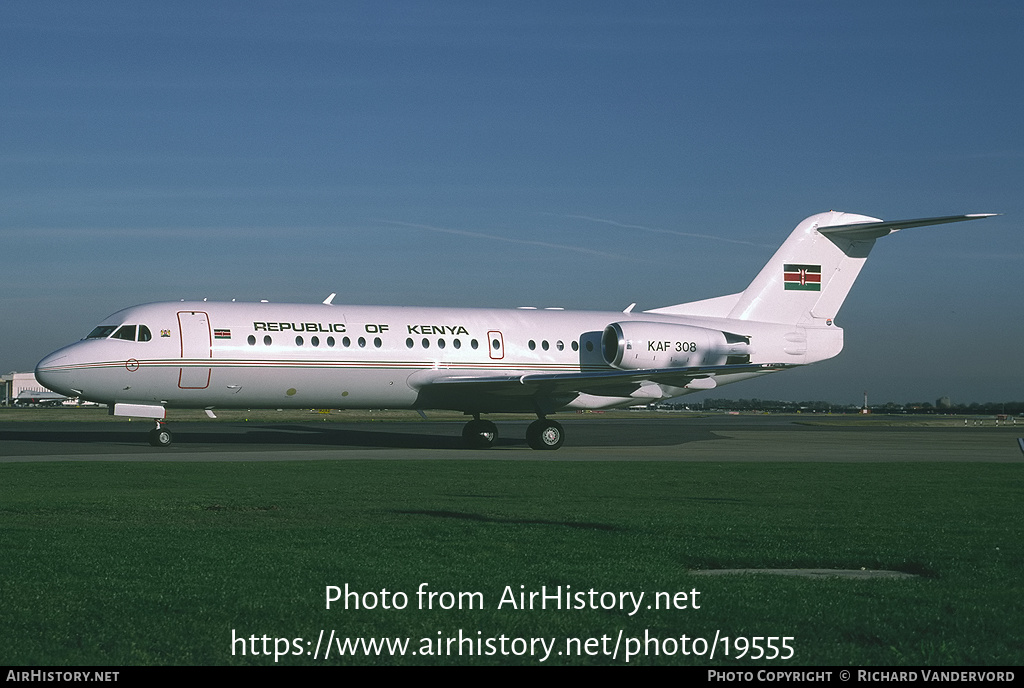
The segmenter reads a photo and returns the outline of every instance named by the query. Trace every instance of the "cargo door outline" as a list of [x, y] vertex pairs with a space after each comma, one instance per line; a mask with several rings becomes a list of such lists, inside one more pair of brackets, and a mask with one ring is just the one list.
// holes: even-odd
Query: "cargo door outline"
[[196, 367], [185, 362], [212, 358], [212, 337], [208, 314], [200, 311], [183, 311], [177, 313], [180, 334], [182, 367], [180, 369], [178, 387], [182, 389], [207, 389], [210, 383], [211, 375], [211, 367]]

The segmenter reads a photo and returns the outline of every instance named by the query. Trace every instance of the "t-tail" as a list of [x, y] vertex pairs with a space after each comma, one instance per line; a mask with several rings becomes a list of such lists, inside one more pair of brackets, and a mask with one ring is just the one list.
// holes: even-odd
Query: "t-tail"
[[741, 293], [657, 309], [647, 312], [678, 316], [701, 316], [728, 319], [733, 330], [742, 334], [761, 332], [752, 343], [754, 354], [751, 359], [761, 363], [774, 362], [811, 363], [833, 357], [841, 351], [843, 343], [842, 330], [833, 322], [877, 239], [901, 229], [985, 218], [993, 214], [962, 215], [893, 221], [886, 221], [862, 215], [830, 211], [811, 216], [800, 223], [746, 289]]
[[859, 274], [876, 239], [902, 229], [978, 219], [991, 216], [987, 214], [962, 215], [895, 221], [886, 221], [862, 215], [831, 211], [811, 216], [800, 223], [739, 298], [728, 314], [730, 318], [795, 325], [805, 327], [830, 326]]

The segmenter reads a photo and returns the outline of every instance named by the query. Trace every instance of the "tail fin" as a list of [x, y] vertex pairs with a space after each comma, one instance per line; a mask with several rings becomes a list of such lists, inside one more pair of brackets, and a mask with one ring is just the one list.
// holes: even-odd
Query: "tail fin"
[[904, 228], [932, 225], [984, 218], [992, 214], [962, 215], [888, 222], [862, 215], [830, 211], [812, 216], [801, 222], [733, 305], [728, 317], [737, 319], [808, 326], [824, 326], [835, 317], [858, 275], [876, 239]]

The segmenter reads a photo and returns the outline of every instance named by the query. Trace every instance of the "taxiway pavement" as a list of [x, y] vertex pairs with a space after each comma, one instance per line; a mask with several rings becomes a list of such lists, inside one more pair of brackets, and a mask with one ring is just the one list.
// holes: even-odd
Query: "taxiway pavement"
[[714, 416], [623, 419], [560, 418], [568, 435], [564, 446], [555, 452], [529, 450], [525, 440], [527, 421], [498, 421], [499, 439], [490, 450], [469, 450], [462, 448], [461, 423], [422, 421], [399, 422], [297, 423], [171, 422], [175, 443], [167, 448], [151, 448], [146, 441], [149, 422], [0, 422], [0, 462], [101, 461], [258, 461], [457, 459], [575, 461], [804, 461], [827, 462], [917, 461], [1024, 462], [1017, 440], [1024, 428], [891, 426], [850, 422], [825, 423], [796, 421], [790, 416]]

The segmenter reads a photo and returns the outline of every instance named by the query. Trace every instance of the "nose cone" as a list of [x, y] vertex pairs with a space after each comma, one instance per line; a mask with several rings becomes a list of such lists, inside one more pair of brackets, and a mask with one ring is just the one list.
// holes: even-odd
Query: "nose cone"
[[38, 363], [35, 369], [35, 377], [43, 385], [53, 391], [66, 396], [79, 396], [80, 392], [73, 389], [72, 373], [73, 367], [68, 351], [72, 347], [66, 347], [47, 356]]

